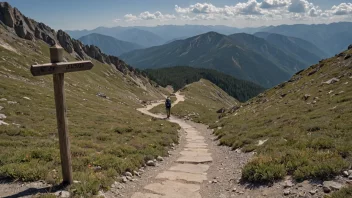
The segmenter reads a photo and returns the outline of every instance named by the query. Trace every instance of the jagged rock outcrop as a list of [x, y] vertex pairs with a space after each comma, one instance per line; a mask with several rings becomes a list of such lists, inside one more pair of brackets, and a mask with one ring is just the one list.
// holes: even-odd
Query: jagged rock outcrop
[[29, 40], [41, 40], [52, 46], [58, 43], [69, 53], [73, 55], [78, 59], [82, 60], [91, 58], [103, 63], [110, 64], [114, 65], [117, 70], [125, 74], [129, 72], [136, 75], [140, 75], [143, 77], [138, 70], [136, 70], [132, 67], [128, 66], [125, 62], [119, 59], [118, 57], [112, 56], [102, 53], [100, 49], [96, 46], [90, 45], [90, 46], [82, 44], [80, 41], [73, 39], [64, 31], [60, 30], [56, 33], [53, 29], [43, 23], [36, 22], [36, 21], [25, 16], [16, 8], [11, 7], [10, 3], [4, 2], [0, 2], [0, 23], [3, 23], [7, 28], [8, 26], [7, 30], [17, 35], [18, 37]]
[[69, 35], [65, 32], [61, 30], [60, 29], [57, 33], [57, 38], [59, 42], [60, 45], [69, 53], [73, 53], [74, 51], [74, 49], [73, 44]]
[[14, 26], [14, 19], [13, 15], [12, 8], [7, 2], [1, 2], [0, 5], [0, 20], [7, 26], [13, 28]]

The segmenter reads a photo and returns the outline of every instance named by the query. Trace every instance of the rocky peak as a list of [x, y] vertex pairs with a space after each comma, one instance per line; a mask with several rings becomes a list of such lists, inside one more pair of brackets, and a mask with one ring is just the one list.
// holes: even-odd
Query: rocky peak
[[23, 39], [30, 40], [41, 40], [52, 46], [56, 44], [60, 44], [66, 51], [76, 57], [76, 59], [81, 60], [92, 58], [97, 60], [100, 62], [114, 65], [116, 69], [125, 74], [129, 73], [139, 75], [139, 72], [135, 72], [137, 71], [131, 67], [130, 67], [117, 57], [104, 54], [97, 46], [90, 45], [90, 46], [82, 44], [80, 41], [73, 39], [64, 31], [60, 30], [56, 33], [53, 29], [43, 23], [38, 22], [25, 16], [16, 8], [11, 7], [10, 3], [4, 2], [0, 2], [0, 21], [6, 29], [19, 37]]

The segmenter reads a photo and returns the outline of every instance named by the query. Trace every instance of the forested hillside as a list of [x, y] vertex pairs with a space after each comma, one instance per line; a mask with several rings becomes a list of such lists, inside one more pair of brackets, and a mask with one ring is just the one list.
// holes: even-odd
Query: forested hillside
[[175, 90], [179, 90], [186, 85], [191, 83], [196, 82], [203, 78], [208, 80], [216, 85], [222, 89], [228, 94], [233, 97], [242, 102], [243, 102], [257, 95], [266, 89], [254, 83], [247, 81], [237, 79], [233, 77], [214, 70], [209, 69], [195, 68], [184, 66], [178, 66], [176, 67], [156, 69], [149, 69], [145, 70], [150, 79], [154, 81], [163, 86], [172, 85]]

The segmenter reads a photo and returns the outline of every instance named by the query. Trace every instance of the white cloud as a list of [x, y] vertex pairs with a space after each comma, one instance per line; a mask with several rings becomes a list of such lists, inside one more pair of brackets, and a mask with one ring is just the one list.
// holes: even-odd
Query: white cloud
[[310, 8], [314, 8], [314, 7], [313, 3], [310, 3], [306, 0], [291, 0], [291, 4], [288, 6], [288, 10], [291, 12], [296, 13], [303, 13], [307, 12]]
[[234, 6], [234, 8], [237, 12], [237, 13], [245, 15], [259, 15], [263, 13], [261, 13], [260, 4], [255, 0], [249, 0], [245, 3], [238, 3], [238, 4]]
[[[137, 15], [130, 14], [126, 14], [124, 17], [124, 20], [127, 21], [133, 21], [150, 20], [157, 20], [164, 21], [174, 19], [176, 19], [176, 16], [168, 14], [163, 14], [159, 11], [158, 11], [154, 13], [150, 13], [149, 11], [147, 11], [140, 13], [137, 17]], [[120, 19], [115, 19], [115, 23], [116, 22], [120, 21]]]
[[270, 25], [279, 23], [280, 22], [285, 23], [301, 21], [304, 23], [314, 22], [315, 23], [322, 22], [337, 21], [349, 18], [351, 21], [352, 9], [352, 3], [343, 3], [334, 6], [330, 9], [326, 10], [322, 10], [319, 6], [309, 2], [312, 0], [242, 0], [242, 2], [231, 5], [217, 6], [211, 3], [197, 3], [184, 7], [177, 5], [174, 8], [175, 14], [170, 13], [152, 12], [146, 11], [139, 14], [126, 14], [122, 21], [115, 21], [120, 23], [127, 22], [132, 22], [142, 24], [158, 24], [167, 23], [184, 24], [188, 21], [199, 24], [227, 24], [238, 24], [240, 20], [244, 24]]
[[264, 9], [271, 9], [283, 7], [287, 6], [289, 4], [290, 0], [265, 0], [261, 3], [260, 7]]
[[341, 3], [341, 4], [336, 6], [336, 5], [332, 7], [331, 11], [330, 12], [334, 15], [352, 15], [352, 3]]

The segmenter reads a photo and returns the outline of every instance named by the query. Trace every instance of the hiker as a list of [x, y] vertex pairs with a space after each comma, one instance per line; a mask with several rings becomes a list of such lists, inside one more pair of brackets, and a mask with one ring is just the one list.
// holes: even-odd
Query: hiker
[[166, 101], [165, 102], [166, 111], [167, 115], [167, 119], [171, 118], [170, 117], [171, 111], [171, 101], [170, 97], [167, 97]]

